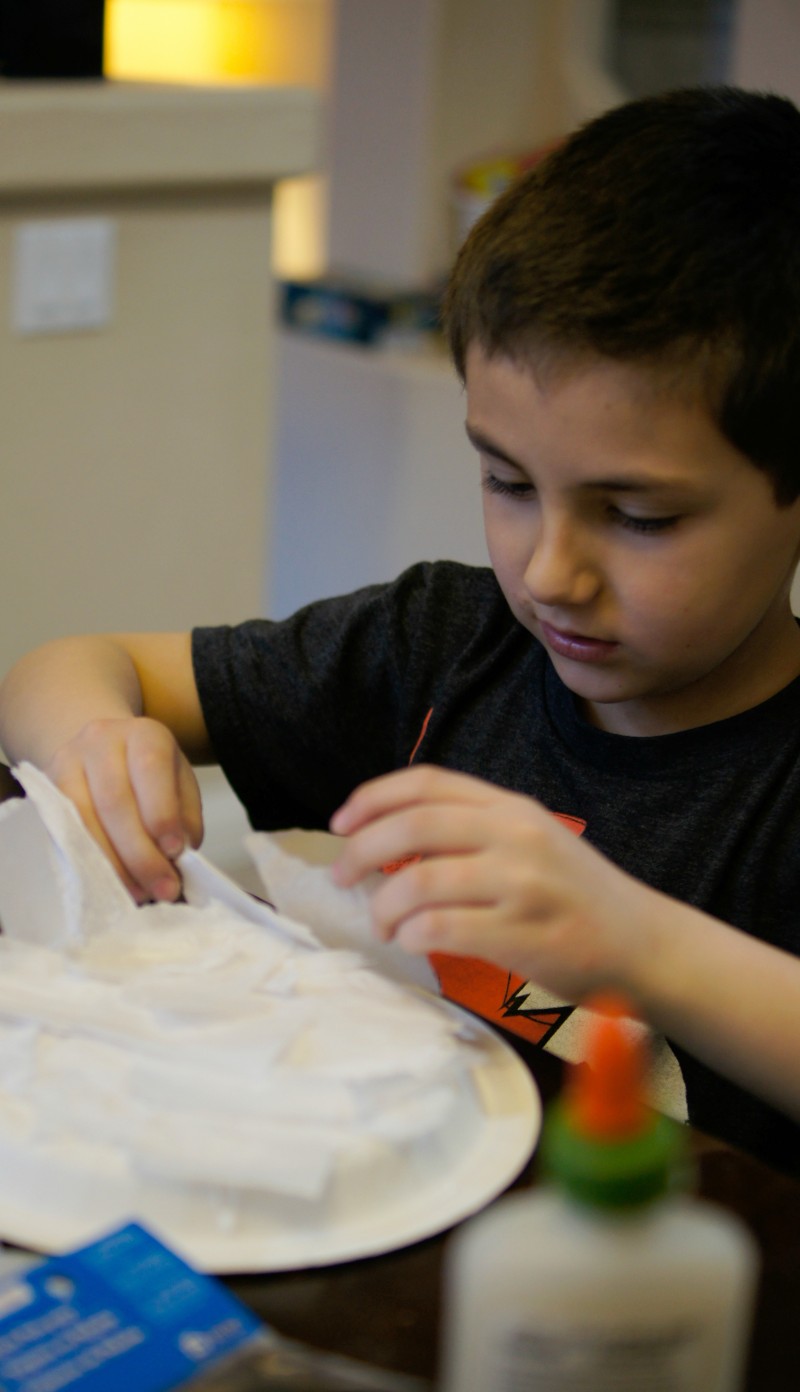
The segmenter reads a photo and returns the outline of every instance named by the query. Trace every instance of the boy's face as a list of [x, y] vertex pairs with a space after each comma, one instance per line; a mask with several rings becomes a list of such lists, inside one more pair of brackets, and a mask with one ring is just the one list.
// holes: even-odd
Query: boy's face
[[789, 589], [800, 551], [800, 502], [779, 509], [769, 479], [726, 441], [702, 405], [663, 390], [645, 371], [603, 360], [537, 376], [533, 369], [501, 357], [488, 358], [474, 345], [467, 360], [467, 431], [480, 456], [487, 541], [493, 568], [514, 615], [544, 644], [562, 680], [582, 699], [589, 718], [604, 729], [627, 734], [663, 734], [720, 719], [758, 704], [800, 674], [800, 634], [789, 609]]

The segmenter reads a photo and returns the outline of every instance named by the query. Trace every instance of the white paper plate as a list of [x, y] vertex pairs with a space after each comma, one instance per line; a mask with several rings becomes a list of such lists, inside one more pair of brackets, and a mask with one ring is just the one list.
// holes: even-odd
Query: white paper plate
[[[377, 1215], [373, 1206], [363, 1219], [351, 1213], [346, 1220], [299, 1229], [288, 1225], [279, 1232], [259, 1233], [253, 1225], [228, 1232], [191, 1232], [177, 1222], [153, 1221], [146, 1212], [119, 1214], [119, 1224], [136, 1217], [197, 1268], [218, 1274], [265, 1273], [329, 1265], [388, 1252], [443, 1231], [483, 1207], [513, 1182], [531, 1155], [541, 1128], [542, 1109], [538, 1091], [527, 1067], [509, 1045], [486, 1024], [469, 1015], [477, 1057], [472, 1076], [483, 1103], [482, 1119], [454, 1161], [410, 1192], [395, 1197], [389, 1192]], [[93, 1240], [99, 1233], [77, 1214], [60, 1214], [58, 1220], [21, 1205], [11, 1186], [0, 1186], [0, 1234], [5, 1240], [41, 1252], [61, 1252]]]

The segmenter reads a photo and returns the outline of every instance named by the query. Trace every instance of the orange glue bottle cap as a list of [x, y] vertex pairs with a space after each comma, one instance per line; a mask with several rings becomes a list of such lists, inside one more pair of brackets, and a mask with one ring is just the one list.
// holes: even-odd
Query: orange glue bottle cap
[[632, 1027], [631, 1008], [624, 999], [600, 995], [586, 1002], [591, 1014], [587, 1036], [587, 1063], [573, 1067], [561, 1098], [549, 1109], [542, 1138], [542, 1161], [547, 1175], [580, 1202], [607, 1208], [626, 1208], [650, 1201], [672, 1186], [682, 1148], [680, 1129], [670, 1120], [652, 1110], [645, 1102], [645, 1080], [648, 1056], [640, 1031]]

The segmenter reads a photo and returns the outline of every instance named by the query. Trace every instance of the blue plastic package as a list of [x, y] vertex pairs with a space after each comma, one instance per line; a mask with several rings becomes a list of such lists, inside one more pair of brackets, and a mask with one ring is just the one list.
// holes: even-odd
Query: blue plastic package
[[121, 1392], [163, 1392], [190, 1385], [193, 1392], [247, 1392], [264, 1387], [279, 1392], [320, 1392], [327, 1388], [348, 1392], [422, 1392], [424, 1383], [312, 1350], [272, 1332], [216, 1279], [197, 1272], [140, 1224], [132, 1222], [71, 1253], [26, 1265], [0, 1279], [0, 1392]]

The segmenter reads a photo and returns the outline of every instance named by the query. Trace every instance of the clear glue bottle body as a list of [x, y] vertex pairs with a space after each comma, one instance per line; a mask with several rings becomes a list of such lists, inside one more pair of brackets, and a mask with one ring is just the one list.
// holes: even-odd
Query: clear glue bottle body
[[645, 1107], [642, 1098], [643, 1057], [620, 1017], [619, 1006], [599, 1002], [588, 1068], [576, 1069], [562, 1099], [547, 1113], [541, 1155], [549, 1179], [537, 1189], [511, 1194], [463, 1226], [450, 1241], [445, 1275], [443, 1369], [443, 1392], [737, 1392], [742, 1383], [758, 1263], [755, 1242], [737, 1218], [678, 1189], [675, 1177], [683, 1172], [681, 1128]]

